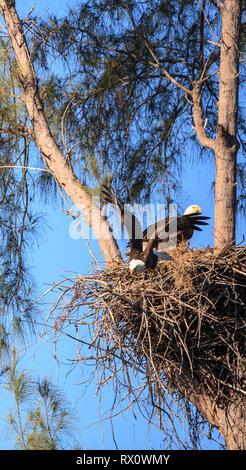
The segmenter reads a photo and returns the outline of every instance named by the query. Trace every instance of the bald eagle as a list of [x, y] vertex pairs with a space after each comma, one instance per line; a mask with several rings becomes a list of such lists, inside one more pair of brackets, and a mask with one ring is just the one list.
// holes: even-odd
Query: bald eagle
[[133, 275], [134, 273], [143, 271], [147, 268], [153, 269], [156, 267], [158, 260], [158, 256], [153, 253], [153, 244], [155, 239], [146, 240], [144, 248], [143, 245], [143, 234], [140, 222], [138, 220], [133, 213], [123, 209], [120, 205], [117, 199], [112, 187], [102, 186], [102, 192], [104, 196], [104, 200], [106, 203], [110, 203], [116, 206], [120, 213], [121, 223], [126, 229], [128, 233], [130, 240], [130, 254], [129, 265], [130, 275]]
[[148, 226], [146, 230], [143, 233], [143, 249], [150, 238], [154, 236], [153, 251], [158, 257], [158, 259], [166, 259], [166, 251], [172, 250], [183, 242], [187, 242], [193, 235], [194, 230], [197, 231], [203, 231], [199, 226], [209, 225], [204, 221], [210, 219], [210, 217], [201, 216], [201, 207], [197, 205], [190, 205], [180, 217], [166, 218], [159, 221], [152, 225]]
[[105, 202], [108, 202], [116, 206], [120, 212], [121, 222], [126, 229], [130, 239], [130, 250], [125, 254], [129, 256], [129, 267], [131, 276], [135, 272], [142, 271], [148, 268], [154, 269], [159, 259], [173, 259], [169, 256], [168, 258], [166, 251], [174, 248], [178, 244], [191, 238], [194, 230], [201, 231], [200, 225], [209, 225], [203, 221], [211, 218], [202, 216], [200, 206], [189, 206], [185, 211], [183, 215], [177, 218], [176, 217], [166, 218], [149, 226], [142, 232], [141, 225], [135, 215], [121, 207], [112, 187], [103, 186], [102, 191]]

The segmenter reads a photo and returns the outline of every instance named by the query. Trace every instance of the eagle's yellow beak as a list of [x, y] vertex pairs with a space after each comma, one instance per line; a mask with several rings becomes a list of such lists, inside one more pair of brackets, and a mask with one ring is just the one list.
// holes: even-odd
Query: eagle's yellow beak
[[134, 269], [130, 269], [130, 276], [133, 276], [135, 270]]
[[202, 212], [202, 211], [201, 207], [197, 205], [198, 206], [195, 206], [196, 211], [198, 212]]

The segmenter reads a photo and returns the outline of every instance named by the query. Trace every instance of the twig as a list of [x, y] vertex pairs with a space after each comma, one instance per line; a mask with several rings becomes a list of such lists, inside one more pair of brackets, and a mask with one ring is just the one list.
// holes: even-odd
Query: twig
[[0, 169], [3, 168], [10, 168], [23, 169], [39, 171], [44, 172], [48, 172], [50, 173], [49, 169], [45, 169], [33, 167], [20, 165], [0, 165]]

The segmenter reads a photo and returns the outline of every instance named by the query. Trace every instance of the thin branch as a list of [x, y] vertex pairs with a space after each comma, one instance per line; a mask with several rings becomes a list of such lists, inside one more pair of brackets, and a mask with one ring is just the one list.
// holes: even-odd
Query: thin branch
[[199, 141], [201, 145], [209, 148], [215, 151], [216, 147], [216, 141], [208, 137], [205, 130], [203, 118], [203, 114], [201, 104], [201, 98], [202, 94], [201, 87], [202, 86], [200, 81], [199, 81], [194, 84], [194, 86], [191, 95], [192, 95], [193, 105], [193, 115], [195, 127], [196, 134]]
[[179, 88], [186, 92], [187, 94], [191, 94], [191, 90], [190, 90], [183, 85], [170, 75], [168, 71], [161, 65], [153, 51], [146, 40], [144, 40], [144, 43], [150, 54], [153, 58], [155, 62], [156, 63], [151, 63], [149, 64], [153, 66], [159, 68], [169, 80]]
[[219, 43], [220, 41], [220, 39], [217, 35], [213, 29], [211, 24], [205, 12], [203, 5], [201, 5], [199, 0], [195, 0], [197, 4], [198, 4], [201, 9], [201, 10], [203, 13], [205, 19], [212, 33], [216, 38]]
[[201, 78], [203, 72], [204, 56], [204, 16], [206, 0], [203, 0], [202, 7], [200, 23], [200, 28], [199, 49], [200, 47], [199, 56], [199, 65], [198, 69], [199, 73], [199, 78]]
[[[32, 19], [30, 26], [26, 29], [23, 31], [23, 35], [25, 35], [30, 29], [36, 25], [37, 25], [38, 21], [47, 13], [49, 9], [47, 8], [34, 22]], [[35, 3], [32, 9], [27, 16], [29, 16], [34, 8], [35, 7]], [[23, 25], [25, 21], [27, 17], [26, 17], [24, 21], [23, 20]]]
[[20, 169], [33, 170], [38, 171], [52, 173], [48, 170], [50, 169], [45, 169], [33, 167], [20, 165], [0, 165], [0, 169], [3, 168], [13, 168]]
[[223, 9], [224, 5], [223, 2], [222, 2], [219, 0], [211, 0], [211, 1], [213, 4], [221, 9]]
[[69, 108], [74, 100], [75, 98], [76, 97], [72, 97], [70, 101], [68, 103], [63, 113], [61, 121], [61, 133], [63, 145], [65, 149], [67, 154], [68, 154], [68, 150], [66, 144], [66, 137], [67, 139], [66, 132], [66, 125], [64, 124], [65, 118]]

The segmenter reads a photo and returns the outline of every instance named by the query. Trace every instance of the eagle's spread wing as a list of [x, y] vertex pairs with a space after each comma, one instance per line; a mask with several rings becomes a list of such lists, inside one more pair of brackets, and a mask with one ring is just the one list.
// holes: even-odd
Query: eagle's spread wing
[[158, 248], [160, 244], [165, 245], [166, 242], [172, 244], [172, 241], [176, 241], [177, 244], [184, 240], [185, 241], [191, 238], [194, 230], [199, 231], [203, 230], [199, 226], [209, 225], [204, 221], [210, 219], [210, 217], [201, 216], [198, 212], [194, 214], [189, 214], [183, 215], [177, 218], [167, 218], [163, 219], [148, 227], [143, 233], [143, 241], [147, 242], [150, 238], [154, 238], [153, 248]]
[[136, 250], [142, 252], [143, 248], [142, 239], [142, 229], [141, 225], [135, 215], [126, 209], [126, 207], [123, 208], [120, 204], [116, 196], [112, 187], [108, 187], [103, 184], [102, 191], [104, 198], [105, 202], [113, 204], [117, 209], [119, 211], [122, 225], [126, 228], [130, 241], [130, 245], [131, 253]]

